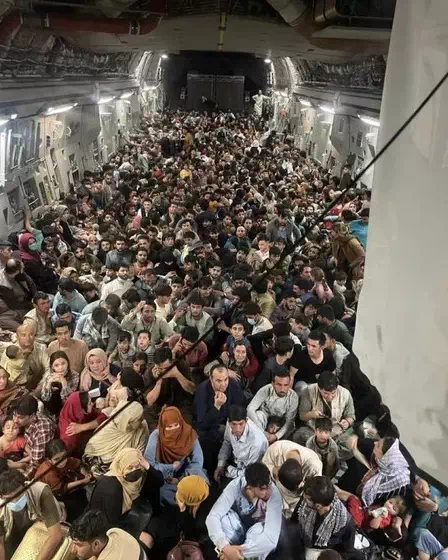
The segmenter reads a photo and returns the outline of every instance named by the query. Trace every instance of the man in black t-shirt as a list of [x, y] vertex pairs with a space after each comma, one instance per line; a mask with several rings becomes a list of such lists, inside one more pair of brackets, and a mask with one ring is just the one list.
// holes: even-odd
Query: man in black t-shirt
[[289, 363], [290, 367], [290, 375], [294, 377], [294, 387], [300, 398], [300, 396], [309, 384], [316, 383], [319, 375], [324, 371], [334, 372], [336, 365], [330, 350], [324, 348], [326, 340], [324, 335], [318, 331], [311, 331], [308, 338], [305, 349], [294, 353]]

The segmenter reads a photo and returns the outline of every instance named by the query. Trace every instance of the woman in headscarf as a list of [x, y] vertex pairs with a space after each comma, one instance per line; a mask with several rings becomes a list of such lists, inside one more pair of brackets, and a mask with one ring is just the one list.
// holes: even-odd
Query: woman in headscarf
[[2, 426], [5, 419], [8, 415], [8, 411], [13, 408], [16, 403], [27, 393], [26, 389], [17, 385], [9, 379], [9, 375], [7, 371], [0, 367], [0, 425]]
[[333, 257], [335, 258], [336, 264], [338, 270], [346, 272], [350, 279], [357, 280], [362, 277], [362, 272], [361, 267], [364, 263], [365, 259], [365, 253], [364, 249], [358, 240], [350, 233], [348, 225], [342, 222], [336, 222], [331, 233], [332, 239], [332, 247]]
[[195, 542], [199, 544], [206, 542], [208, 535], [205, 521], [210, 509], [209, 505], [212, 500], [208, 500], [209, 494], [209, 486], [203, 478], [197, 475], [188, 475], [178, 482], [175, 498], [177, 507], [173, 512], [171, 508], [159, 516], [155, 516], [151, 519], [147, 531], [150, 537], [149, 547], [153, 550], [153, 558], [170, 558], [169, 552], [181, 539]]
[[99, 389], [101, 396], [105, 396], [107, 391], [116, 380], [116, 376], [111, 372], [111, 368], [116, 368], [116, 366], [111, 366], [108, 362], [107, 355], [102, 349], [94, 348], [87, 353], [85, 360], [85, 367], [81, 374], [80, 381], [80, 390], [85, 391], [89, 391], [95, 389]]
[[145, 457], [154, 468], [163, 474], [165, 483], [161, 490], [161, 502], [165, 504], [174, 505], [176, 488], [180, 479], [189, 475], [198, 475], [208, 482], [207, 476], [203, 468], [203, 455], [197, 434], [190, 425], [185, 422], [179, 410], [175, 407], [164, 407], [160, 414], [158, 428], [152, 432], [144, 453]]
[[66, 400], [59, 416], [59, 430], [60, 438], [66, 446], [67, 453], [78, 457], [82, 456], [87, 442], [92, 433], [107, 418], [98, 409], [94, 408], [91, 398], [88, 392], [73, 392]]
[[148, 438], [149, 432], [146, 422], [143, 417], [143, 406], [136, 402], [120, 402], [106, 425], [93, 435], [86, 446], [83, 458], [84, 462], [88, 465], [96, 478], [103, 476], [108, 470], [114, 458], [122, 449], [129, 448], [136, 449], [143, 452]]
[[59, 224], [57, 224], [61, 235], [66, 243], [71, 246], [75, 239], [72, 232], [67, 220], [69, 219], [70, 213], [68, 206], [61, 204], [62, 205], [57, 205], [54, 209], [55, 214], [57, 215]]
[[34, 282], [38, 290], [51, 294], [55, 294], [57, 290], [57, 282], [58, 278], [53, 270], [44, 266], [39, 253], [40, 246], [33, 233], [25, 232], [19, 236], [19, 240], [20, 258], [24, 265], [24, 272], [29, 275]]
[[408, 463], [400, 450], [398, 438], [386, 437], [375, 442], [371, 461], [372, 467], [363, 478], [358, 492], [361, 496], [363, 502], [367, 507], [374, 503], [381, 503], [394, 496], [401, 495], [405, 495], [411, 492], [410, 483], [410, 469]]

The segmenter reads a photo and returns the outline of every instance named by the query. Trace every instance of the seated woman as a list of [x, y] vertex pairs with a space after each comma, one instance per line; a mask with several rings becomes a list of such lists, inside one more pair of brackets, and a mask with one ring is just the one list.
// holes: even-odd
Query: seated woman
[[136, 449], [143, 452], [149, 432], [146, 422], [143, 417], [143, 406], [136, 402], [128, 403], [123, 401], [118, 404], [107, 425], [93, 435], [86, 445], [83, 461], [89, 467], [96, 478], [103, 476], [109, 469], [111, 464], [115, 457], [122, 449], [129, 448]]
[[0, 456], [7, 460], [8, 467], [11, 469], [25, 469], [28, 467], [31, 460], [31, 455], [30, 451], [26, 446], [24, 436], [20, 434], [20, 428], [16, 426], [13, 416], [8, 416], [3, 425], [3, 434], [0, 438]]
[[[154, 491], [163, 486], [163, 477], [159, 472], [152, 468], [139, 450], [130, 448], [126, 448], [117, 453], [106, 475], [97, 481], [90, 498], [88, 509], [103, 511], [111, 527], [119, 527], [132, 533], [135, 528], [129, 523], [130, 519], [125, 516], [131, 509], [134, 503], [143, 491], [145, 484], [152, 488], [152, 494], [160, 498], [160, 494]], [[136, 536], [147, 543], [147, 537], [139, 531]]]
[[65, 402], [59, 417], [59, 432], [60, 438], [63, 442], [69, 455], [73, 455], [77, 457], [81, 457], [89, 438], [97, 427], [106, 420], [106, 416], [94, 407], [92, 400], [88, 392], [83, 391], [72, 393]]
[[71, 370], [68, 355], [63, 351], [56, 351], [51, 354], [50, 359], [50, 371], [45, 374], [42, 380], [41, 391], [40, 397], [43, 402], [46, 409], [55, 416], [58, 416], [62, 409], [64, 403], [70, 394], [74, 392], [78, 389], [79, 381], [79, 373]]
[[34, 478], [48, 485], [56, 498], [64, 503], [67, 513], [67, 519], [70, 521], [82, 514], [87, 504], [84, 487], [91, 482], [91, 475], [83, 468], [80, 460], [69, 456], [63, 441], [55, 439], [49, 442], [46, 448], [46, 458], [36, 471]]
[[103, 350], [98, 348], [94, 348], [87, 353], [85, 360], [85, 367], [81, 374], [79, 387], [81, 391], [91, 391], [95, 389], [99, 389], [99, 394], [102, 398], [106, 397], [108, 388], [116, 381], [116, 377], [119, 372], [119, 368], [114, 364], [109, 364], [107, 356]]
[[111, 413], [120, 401], [136, 401], [143, 405], [145, 404], [144, 391], [144, 382], [142, 376], [135, 372], [133, 368], [125, 367], [121, 373], [117, 375], [117, 380], [109, 389], [105, 401], [105, 406], [104, 413], [108, 414], [107, 408]]
[[152, 466], [163, 474], [165, 483], [161, 490], [161, 500], [162, 504], [174, 505], [176, 488], [180, 479], [186, 476], [195, 474], [200, 476], [208, 482], [207, 476], [203, 468], [203, 453], [196, 433], [190, 425], [185, 422], [179, 410], [175, 407], [165, 407], [160, 414], [158, 428], [151, 433], [144, 455]]
[[150, 539], [148, 545], [153, 551], [154, 557], [161, 558], [168, 558], [170, 550], [177, 545], [181, 538], [185, 540], [196, 542], [200, 545], [208, 539], [208, 535], [205, 521], [210, 509], [209, 486], [203, 478], [197, 475], [185, 476], [178, 484], [175, 497], [176, 505], [174, 512], [171, 508], [160, 515], [152, 518], [147, 529]]
[[250, 390], [250, 382], [254, 379], [259, 368], [259, 363], [252, 351], [250, 345], [246, 345], [244, 341], [238, 341], [234, 344], [232, 353], [223, 352], [220, 357], [223, 363], [227, 366], [228, 370], [229, 376], [237, 380], [240, 384], [247, 397], [252, 398], [252, 393]]
[[0, 424], [3, 425], [4, 419], [8, 416], [15, 405], [21, 398], [21, 397], [27, 393], [26, 389], [17, 385], [12, 381], [10, 380], [9, 375], [4, 368], [0, 367]]

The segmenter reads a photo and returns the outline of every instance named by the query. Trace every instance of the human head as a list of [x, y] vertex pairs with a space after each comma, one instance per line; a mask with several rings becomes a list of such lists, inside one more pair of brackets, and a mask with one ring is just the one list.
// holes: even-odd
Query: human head
[[205, 303], [203, 299], [200, 295], [194, 294], [193, 294], [189, 301], [190, 312], [192, 317], [197, 320], [198, 319], [202, 316], [202, 311], [205, 304]]
[[14, 412], [14, 420], [17, 426], [21, 428], [25, 428], [29, 426], [32, 422], [38, 409], [38, 403], [36, 398], [31, 395], [27, 394], [22, 397], [16, 408]]
[[338, 378], [333, 372], [325, 371], [320, 374], [318, 381], [318, 385], [319, 391], [324, 401], [329, 402], [333, 401], [337, 394], [339, 383]]
[[257, 303], [253, 302], [248, 302], [245, 306], [244, 310], [247, 320], [250, 325], [256, 325], [259, 321], [261, 317], [261, 309]]
[[326, 339], [324, 335], [320, 331], [314, 330], [309, 333], [306, 345], [308, 353], [311, 358], [318, 358], [321, 354], [325, 344]]
[[57, 465], [58, 468], [64, 468], [67, 463], [67, 451], [65, 445], [63, 441], [59, 439], [55, 439], [48, 442], [46, 446], [46, 457], [50, 460], [53, 465]]
[[329, 511], [335, 495], [335, 489], [333, 484], [327, 476], [315, 476], [306, 480], [304, 488], [304, 497], [307, 504], [310, 508], [316, 511], [321, 515]]
[[146, 299], [141, 311], [141, 315], [144, 323], [152, 323], [155, 317], [156, 311], [156, 305], [153, 299]]
[[104, 513], [98, 510], [89, 510], [74, 521], [71, 525], [69, 530], [69, 534], [72, 540], [72, 549], [76, 555], [81, 560], [87, 560], [91, 558], [98, 558], [106, 546], [108, 542], [107, 532], [110, 527], [106, 517]]
[[127, 352], [129, 349], [132, 338], [131, 334], [127, 331], [120, 331], [118, 337], [118, 343], [117, 345], [120, 352]]
[[35, 330], [33, 326], [28, 324], [23, 324], [18, 327], [16, 331], [17, 337], [17, 341], [19, 345], [22, 350], [28, 351], [32, 350], [34, 346], [35, 336]]
[[264, 501], [268, 501], [272, 493], [271, 478], [269, 469], [264, 463], [256, 462], [247, 466], [245, 472], [246, 486], [255, 497]]
[[159, 304], [164, 305], [168, 305], [170, 301], [172, 293], [172, 289], [170, 286], [166, 285], [161, 285], [156, 291], [156, 296]]
[[75, 296], [75, 292], [76, 290], [75, 285], [72, 279], [70, 278], [62, 278], [59, 280], [59, 284], [58, 289], [63, 298], [67, 300], [71, 300]]
[[92, 373], [97, 375], [102, 373], [106, 368], [108, 364], [107, 360], [107, 356], [105, 352], [98, 348], [96, 348], [89, 351], [86, 356], [85, 361], [86, 368]]
[[331, 433], [333, 425], [332, 424], [332, 419], [325, 417], [321, 418], [317, 418], [315, 421], [315, 439], [318, 446], [324, 448], [326, 447], [331, 437]]
[[235, 341], [239, 341], [243, 339], [245, 334], [245, 327], [243, 323], [239, 321], [236, 321], [232, 324], [231, 329], [231, 334], [235, 340]]
[[278, 371], [274, 376], [272, 383], [275, 392], [277, 396], [282, 398], [286, 397], [289, 392], [291, 379], [287, 371]]
[[11, 469], [0, 473], [0, 495], [1, 499], [7, 501], [6, 507], [15, 512], [23, 510], [27, 504], [27, 497], [25, 492], [26, 488], [26, 480], [24, 474], [17, 469]]
[[376, 461], [381, 460], [387, 452], [392, 446], [397, 441], [396, 438], [390, 437], [385, 437], [375, 442], [373, 452]]
[[228, 387], [229, 383], [229, 374], [227, 368], [221, 364], [217, 364], [213, 366], [210, 372], [210, 382], [214, 392], [221, 392], [225, 393]]
[[320, 324], [326, 325], [328, 326], [333, 324], [335, 320], [335, 316], [333, 308], [329, 305], [322, 305], [318, 310], [317, 314], [317, 318]]
[[71, 336], [70, 324], [64, 320], [58, 319], [54, 324], [56, 338], [58, 342], [61, 347], [65, 347], [69, 343]]
[[293, 492], [297, 492], [303, 480], [303, 472], [300, 464], [295, 458], [290, 458], [285, 461], [280, 468], [278, 472], [278, 479], [283, 486], [287, 489]]
[[122, 280], [126, 280], [129, 279], [129, 267], [127, 264], [123, 263], [119, 266], [117, 273], [118, 278]]
[[293, 353], [294, 347], [294, 343], [292, 339], [288, 336], [282, 336], [275, 339], [274, 351], [276, 355], [289, 359], [291, 358]]
[[313, 318], [316, 314], [319, 307], [319, 301], [315, 298], [313, 297], [308, 299], [305, 303], [303, 307], [303, 313], [306, 317], [311, 318]]
[[48, 294], [43, 292], [39, 291], [33, 296], [33, 304], [37, 312], [38, 313], [45, 316], [48, 316], [50, 309], [50, 305], [49, 298]]
[[247, 424], [247, 408], [241, 405], [236, 404], [229, 406], [229, 416], [228, 416], [230, 428], [232, 433], [235, 437], [240, 437], [243, 435], [245, 428]]
[[137, 333], [136, 342], [137, 348], [142, 351], [143, 351], [147, 350], [150, 345], [151, 341], [151, 333], [150, 331], [146, 329], [142, 329]]
[[65, 375], [70, 372], [70, 364], [69, 359], [67, 355], [64, 351], [59, 350], [52, 353], [50, 357], [50, 370], [55, 373], [59, 374], [63, 374]]
[[2, 391], [7, 387], [9, 380], [9, 375], [7, 371], [2, 367], [0, 367], [0, 391]]
[[406, 506], [406, 502], [403, 496], [397, 496], [389, 499], [384, 503], [384, 507], [387, 509], [389, 514], [393, 517], [399, 516], [403, 517], [406, 512], [407, 508]]
[[194, 513], [199, 508], [200, 504], [206, 500], [209, 494], [209, 487], [205, 480], [201, 476], [195, 475], [190, 475], [182, 478], [179, 482], [176, 489], [176, 502], [179, 508], [182, 513], [188, 507], [192, 508]]
[[113, 317], [117, 312], [121, 304], [121, 302], [120, 297], [116, 294], [110, 294], [105, 298], [103, 306], [106, 311]]

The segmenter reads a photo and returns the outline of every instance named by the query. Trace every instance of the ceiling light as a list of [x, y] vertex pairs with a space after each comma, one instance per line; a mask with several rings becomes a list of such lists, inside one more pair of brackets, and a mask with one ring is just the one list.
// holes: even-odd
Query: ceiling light
[[9, 122], [10, 119], [6, 118], [7, 119], [0, 119], [0, 126], [2, 126], [8, 122]]
[[332, 125], [332, 122], [330, 121], [321, 121], [321, 124], [328, 125]]
[[299, 99], [300, 104], [306, 107], [311, 107], [312, 105], [310, 101], [303, 99]]
[[120, 98], [121, 99], [126, 99], [130, 98], [133, 94], [135, 92], [131, 91], [130, 92], [126, 92], [121, 95]]
[[371, 126], [378, 127], [380, 126], [380, 121], [376, 119], [367, 116], [359, 115], [358, 116], [362, 122]]
[[327, 113], [335, 114], [335, 110], [332, 107], [324, 105], [320, 105], [319, 108], [323, 111]]
[[168, 55], [164, 53], [164, 54], [161, 55], [161, 58], [164, 59], [168, 59]]
[[272, 62], [270, 58], [267, 58], [263, 61], [267, 64], [271, 64], [271, 62]]
[[106, 97], [101, 97], [98, 102], [98, 104], [100, 104], [109, 103], [115, 99], [115, 96], [110, 96]]
[[56, 107], [51, 107], [46, 111], [45, 115], [48, 116], [55, 115], [66, 112], [72, 109], [75, 106], [72, 104], [68, 105], [64, 105]]
[[16, 114], [12, 114], [10, 117], [11, 120], [15, 120], [16, 119], [18, 115]]

